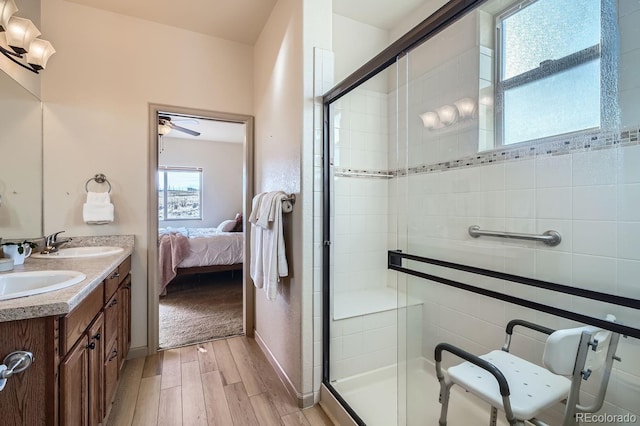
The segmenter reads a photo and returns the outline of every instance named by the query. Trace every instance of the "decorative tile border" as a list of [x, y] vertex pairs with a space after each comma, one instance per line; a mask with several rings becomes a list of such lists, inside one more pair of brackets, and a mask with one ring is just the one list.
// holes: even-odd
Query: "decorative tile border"
[[592, 151], [611, 148], [619, 146], [639, 145], [640, 127], [620, 132], [607, 132], [601, 133], [597, 131], [578, 134], [570, 136], [551, 138], [536, 142], [532, 142], [524, 146], [504, 147], [498, 150], [489, 151], [455, 160], [433, 164], [415, 166], [405, 170], [398, 170], [394, 172], [397, 176], [402, 176], [461, 168], [480, 166], [493, 163], [526, 158], [533, 158], [538, 156], [571, 154], [582, 151]]
[[371, 177], [390, 178], [394, 177], [472, 167], [513, 160], [550, 155], [563, 155], [583, 151], [592, 151], [613, 148], [619, 146], [639, 145], [640, 127], [632, 129], [619, 132], [607, 132], [601, 133], [596, 131], [568, 136], [547, 139], [537, 142], [533, 142], [524, 146], [504, 147], [498, 150], [488, 151], [459, 159], [431, 164], [423, 164], [406, 169], [390, 170], [371, 170], [344, 168], [334, 170], [335, 176], [350, 177]]

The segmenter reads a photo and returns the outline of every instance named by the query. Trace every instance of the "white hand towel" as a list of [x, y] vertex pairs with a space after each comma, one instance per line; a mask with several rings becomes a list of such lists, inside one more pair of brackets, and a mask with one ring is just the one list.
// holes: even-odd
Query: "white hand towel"
[[83, 207], [83, 219], [88, 224], [106, 224], [114, 221], [114, 207], [110, 200], [109, 192], [98, 193], [92, 192], [87, 192], [87, 200]]
[[110, 201], [110, 196], [108, 192], [87, 192], [87, 196], [86, 203], [89, 204], [108, 204], [112, 201]]

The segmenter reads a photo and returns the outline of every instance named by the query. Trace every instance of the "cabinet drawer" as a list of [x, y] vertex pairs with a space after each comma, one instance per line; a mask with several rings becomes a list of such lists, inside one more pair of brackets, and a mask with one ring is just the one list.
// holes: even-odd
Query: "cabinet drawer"
[[68, 352], [78, 339], [84, 332], [101, 310], [104, 303], [103, 296], [103, 283], [100, 283], [74, 310], [61, 319], [60, 323], [61, 347], [61, 355], [63, 356]]
[[111, 272], [105, 280], [104, 295], [104, 299], [107, 300], [114, 294], [117, 289], [119, 285], [125, 278], [129, 274], [131, 267], [131, 257], [129, 256], [115, 269]]

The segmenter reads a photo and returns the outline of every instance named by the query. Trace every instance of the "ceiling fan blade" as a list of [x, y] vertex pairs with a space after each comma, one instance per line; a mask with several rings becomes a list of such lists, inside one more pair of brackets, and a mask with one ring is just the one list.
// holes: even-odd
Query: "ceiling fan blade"
[[201, 133], [196, 131], [179, 126], [176, 125], [171, 122], [168, 123], [168, 124], [172, 129], [183, 132], [189, 134], [193, 136], [200, 136]]

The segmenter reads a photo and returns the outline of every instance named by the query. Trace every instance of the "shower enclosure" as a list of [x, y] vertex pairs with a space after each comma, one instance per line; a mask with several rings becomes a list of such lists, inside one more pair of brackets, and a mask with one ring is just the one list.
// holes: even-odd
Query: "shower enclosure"
[[[521, 318], [555, 330], [589, 324], [626, 336], [620, 340], [603, 407], [591, 419], [594, 424], [633, 424], [640, 416], [640, 146], [638, 138], [640, 127], [640, 3], [632, 1], [528, 0], [451, 1], [403, 36], [325, 95], [324, 210], [324, 355], [323, 382], [358, 425], [438, 425], [440, 388], [434, 372], [434, 348], [443, 341], [479, 355], [502, 347], [507, 322]], [[490, 405], [454, 386], [448, 424], [480, 424], [489, 421]], [[515, 329], [511, 352], [539, 365], [546, 337], [530, 330]], [[601, 372], [595, 372], [581, 387], [581, 402], [588, 405], [595, 397]], [[538, 417], [552, 425], [561, 423], [564, 405], [556, 404]], [[453, 356], [445, 356], [444, 367], [462, 362]], [[615, 315], [616, 322], [604, 321], [607, 314]]]

